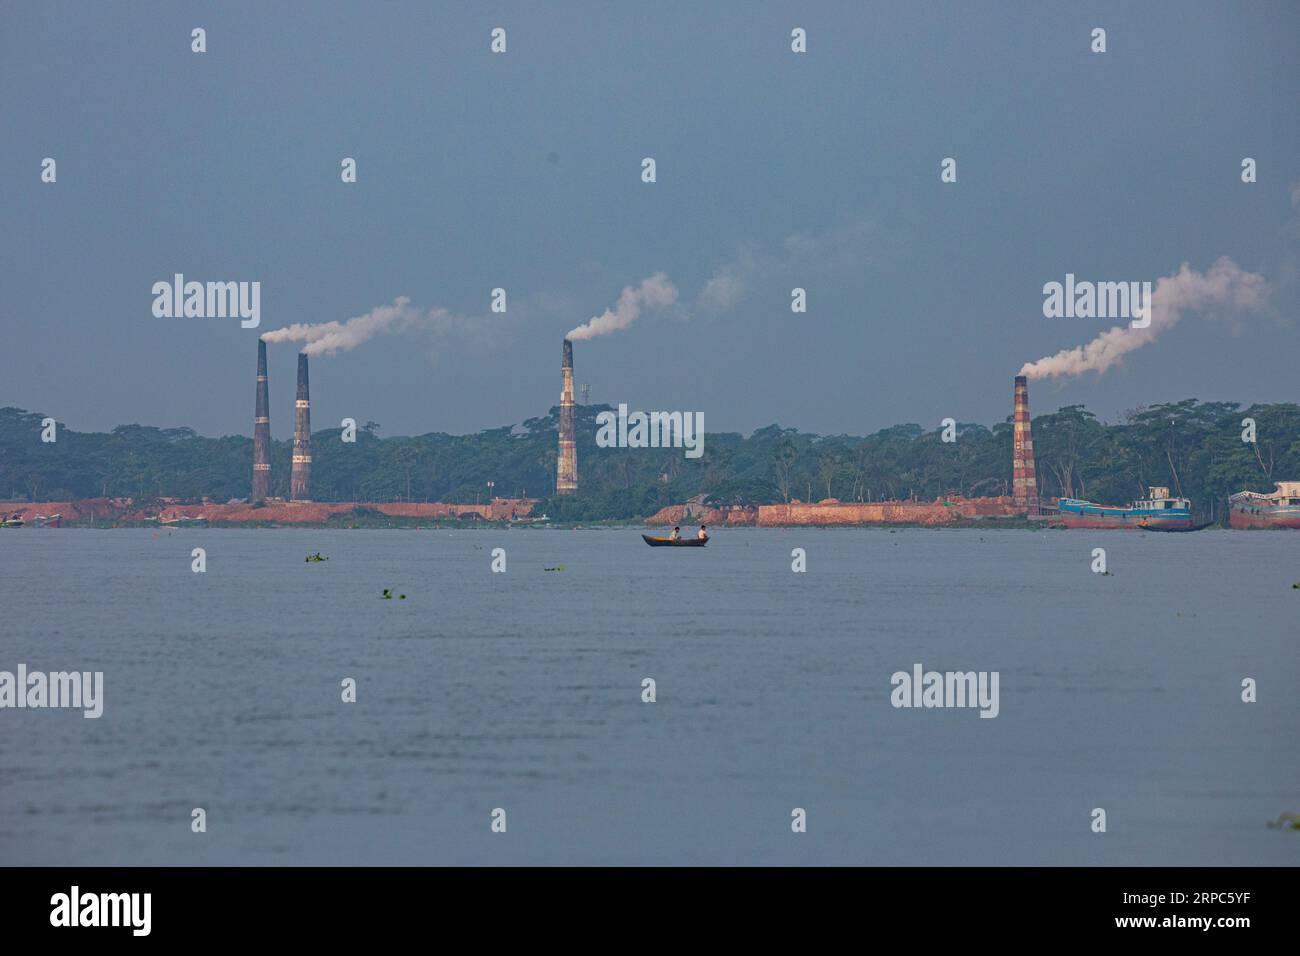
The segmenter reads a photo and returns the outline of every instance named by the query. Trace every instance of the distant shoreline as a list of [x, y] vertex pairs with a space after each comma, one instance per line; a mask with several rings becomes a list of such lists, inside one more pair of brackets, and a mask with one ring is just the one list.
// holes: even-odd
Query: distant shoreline
[[[215, 530], [247, 529], [269, 531], [291, 530], [309, 531], [332, 530], [453, 531], [531, 531], [620, 530], [663, 531], [663, 525], [646, 523], [642, 520], [591, 522], [564, 522], [440, 521], [395, 518], [387, 520], [282, 523], [264, 522], [212, 522], [178, 526], [146, 521], [98, 521], [66, 522], [58, 529], [4, 529], [10, 533], [27, 530], [145, 530], [170, 533]], [[888, 531], [904, 530], [955, 531], [1058, 531], [1080, 530], [1054, 527], [1046, 520], [1000, 519], [961, 520], [940, 524], [914, 522], [843, 524], [806, 524], [709, 526], [711, 538], [716, 539], [734, 531], [771, 530], [806, 530], [829, 531], [871, 530]], [[682, 527], [694, 527], [699, 523], [686, 521]]]

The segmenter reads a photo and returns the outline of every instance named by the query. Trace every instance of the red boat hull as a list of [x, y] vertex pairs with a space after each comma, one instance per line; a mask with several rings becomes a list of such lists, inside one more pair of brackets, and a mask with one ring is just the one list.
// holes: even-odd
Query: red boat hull
[[1288, 513], [1279, 514], [1261, 510], [1257, 513], [1252, 513], [1248, 510], [1240, 510], [1234, 507], [1230, 513], [1229, 522], [1231, 527], [1235, 529], [1264, 529], [1275, 528], [1300, 529], [1300, 514]]

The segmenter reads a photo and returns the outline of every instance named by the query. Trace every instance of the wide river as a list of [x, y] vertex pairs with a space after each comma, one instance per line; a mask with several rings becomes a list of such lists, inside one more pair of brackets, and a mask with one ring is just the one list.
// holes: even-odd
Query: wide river
[[[1300, 589], [1300, 533], [1207, 531], [1186, 535], [1067, 531], [720, 529], [706, 549], [648, 549], [635, 530], [36, 530], [0, 531], [0, 671], [103, 671], [103, 717], [51, 709], [0, 709], [0, 864], [1005, 864], [1271, 865], [1300, 863], [1300, 835], [1266, 826], [1282, 813], [1300, 813]], [[998, 672], [998, 716], [967, 708], [894, 708], [890, 675], [925, 670]], [[1093, 548], [1105, 547], [1109, 575], [1092, 573]], [[805, 549], [807, 572], [791, 571], [793, 548]], [[194, 547], [206, 549], [206, 572], [192, 572]], [[492, 573], [493, 549], [505, 549], [506, 573]], [[1244, 679], [1256, 681], [1257, 703], [1242, 702]], [[206, 832], [192, 832], [193, 809], [206, 811]], [[494, 809], [505, 810], [506, 833], [491, 831]], [[806, 813], [806, 833], [791, 831], [795, 807]], [[356, 680], [356, 702], [342, 701], [344, 679]], [[1094, 807], [1105, 810], [1105, 833], [1093, 832]], [[654, 679], [655, 702], [643, 702], [643, 679]]]

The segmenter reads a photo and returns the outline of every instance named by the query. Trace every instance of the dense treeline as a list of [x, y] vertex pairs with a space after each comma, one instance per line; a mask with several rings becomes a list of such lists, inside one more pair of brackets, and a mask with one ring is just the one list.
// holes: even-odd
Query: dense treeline
[[[866, 437], [820, 436], [771, 425], [745, 437], [735, 433], [709, 433], [701, 459], [686, 459], [680, 449], [602, 449], [595, 446], [595, 415], [608, 406], [589, 405], [576, 408], [581, 495], [545, 502], [552, 517], [576, 520], [637, 518], [703, 493], [713, 503], [755, 504], [832, 497], [847, 501], [1008, 494], [1011, 476], [1011, 425], [958, 425], [956, 442], [943, 443], [940, 430], [926, 431], [917, 425], [897, 425]], [[1189, 400], [1134, 410], [1117, 423], [1105, 424], [1081, 406], [1069, 406], [1032, 421], [1040, 488], [1045, 497], [1066, 495], [1119, 504], [1140, 495], [1147, 485], [1165, 485], [1191, 499], [1206, 517], [1221, 517], [1227, 494], [1244, 489], [1271, 491], [1273, 480], [1300, 479], [1300, 407], [1292, 403], [1241, 408], [1238, 404]], [[231, 500], [248, 496], [252, 440], [241, 436], [205, 438], [190, 430], [124, 425], [109, 433], [79, 433], [60, 426], [54, 443], [41, 442], [42, 414], [0, 408], [0, 498], [52, 501], [112, 497]], [[343, 443], [338, 428], [313, 433], [314, 498], [325, 501], [477, 501], [490, 495], [552, 497], [555, 467], [557, 408], [544, 417], [464, 436], [433, 433], [415, 437], [381, 438], [379, 424], [366, 423], [353, 443]], [[283, 440], [273, 446], [272, 495], [287, 494], [292, 443]], [[1242, 442], [1243, 418], [1255, 419], [1257, 442]]]

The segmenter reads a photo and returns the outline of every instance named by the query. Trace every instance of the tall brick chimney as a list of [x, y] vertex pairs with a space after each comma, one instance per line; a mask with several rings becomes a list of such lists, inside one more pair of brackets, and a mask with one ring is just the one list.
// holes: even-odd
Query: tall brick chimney
[[1036, 477], [1026, 376], [1016, 376], [1014, 382], [1013, 449], [1013, 499], [1016, 506], [1023, 507], [1028, 515], [1040, 515], [1040, 510]]
[[556, 480], [556, 495], [563, 495], [577, 493], [576, 437], [575, 433], [574, 416], [573, 354], [571, 341], [566, 338], [563, 342], [562, 361], [563, 384], [560, 399], [559, 441]]
[[267, 370], [267, 354], [265, 341], [259, 338], [258, 345], [254, 431], [253, 467], [250, 496], [250, 502], [261, 501], [268, 497], [270, 472], [269, 392]]
[[298, 354], [297, 394], [295, 404], [295, 426], [292, 461], [290, 496], [292, 500], [311, 500], [311, 442], [308, 357], [304, 352]]

